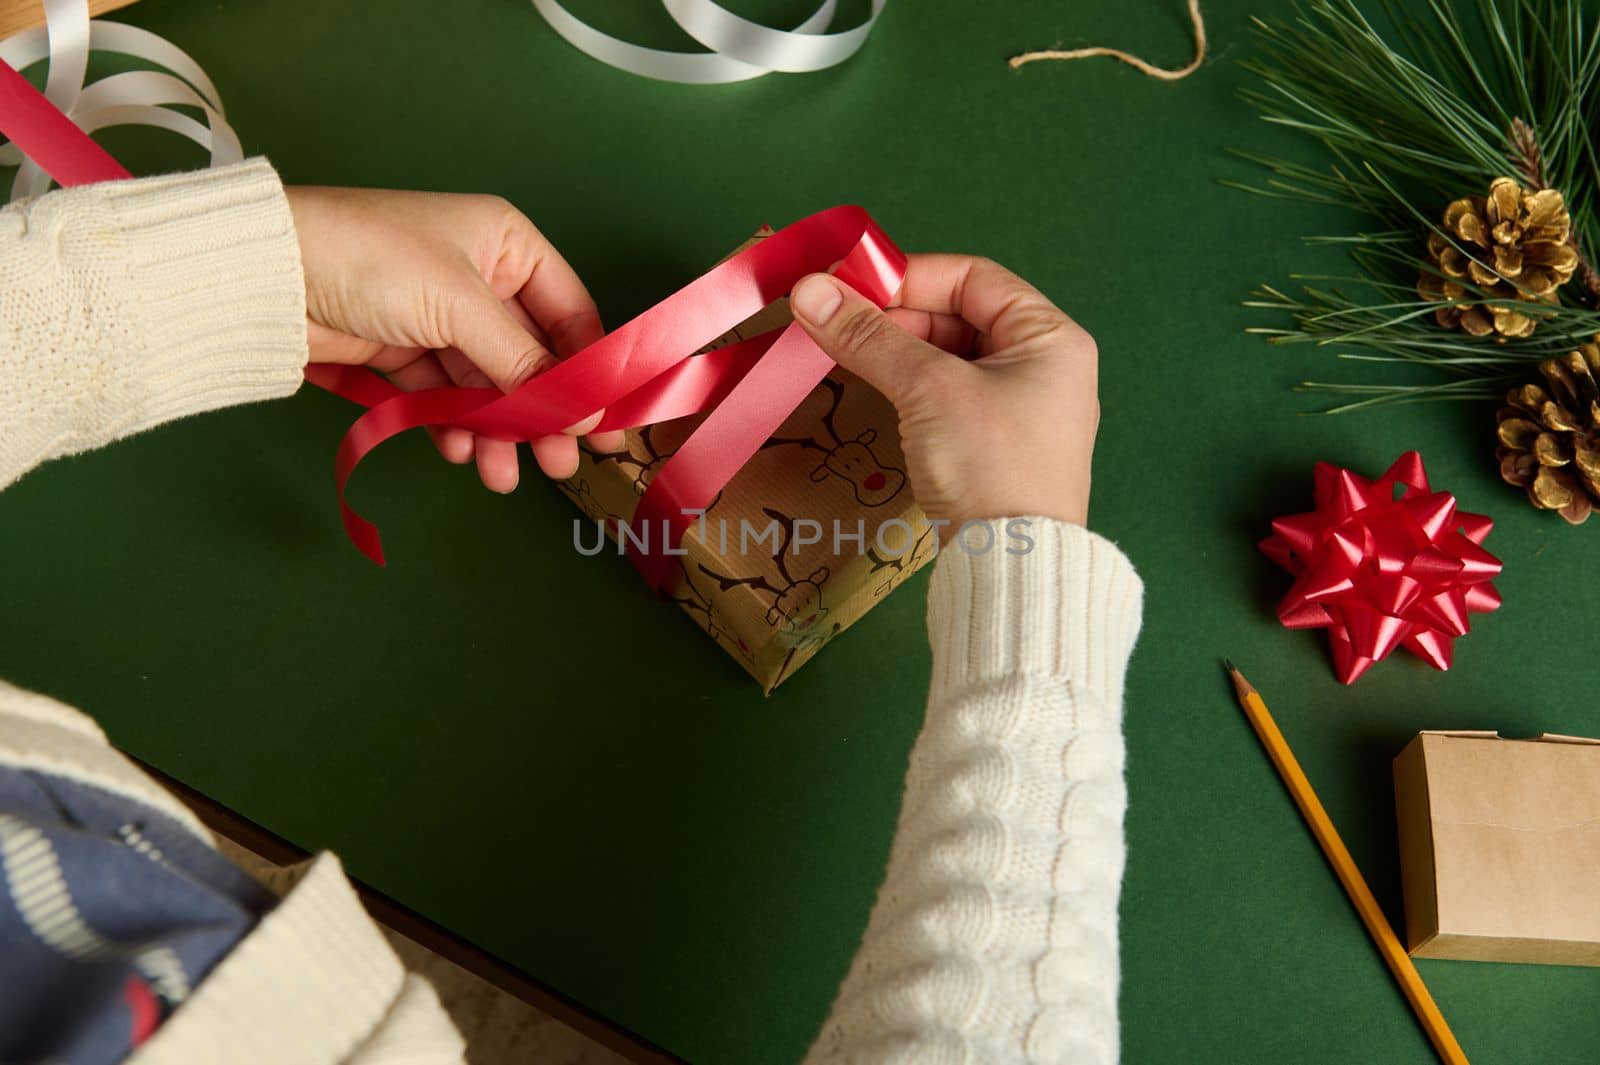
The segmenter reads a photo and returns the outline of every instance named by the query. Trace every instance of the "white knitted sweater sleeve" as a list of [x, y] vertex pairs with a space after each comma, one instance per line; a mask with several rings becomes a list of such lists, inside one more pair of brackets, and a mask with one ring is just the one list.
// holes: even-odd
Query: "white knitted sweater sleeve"
[[307, 356], [304, 282], [291, 215], [278, 176], [264, 159], [226, 168], [89, 186], [56, 192], [0, 210], [0, 490], [47, 459], [81, 452], [187, 414], [291, 394], [300, 383]]
[[[0, 490], [42, 461], [86, 450], [172, 419], [226, 406], [287, 395], [298, 387], [307, 355], [304, 286], [297, 241], [283, 188], [270, 165], [257, 159], [234, 167], [65, 190], [0, 210]], [[429, 985], [406, 969], [365, 911], [335, 858], [324, 854], [282, 877], [283, 899], [128, 1060], [138, 1065], [202, 1061], [246, 1065], [283, 1062], [352, 1065], [461, 1065], [463, 1044]], [[61, 775], [154, 806], [209, 840], [194, 815], [111, 747], [96, 724], [74, 710], [0, 682], [0, 767]]]
[[806, 1060], [809, 1065], [856, 1063], [1108, 1065], [1119, 1059], [1117, 906], [1125, 857], [1122, 700], [1124, 672], [1140, 625], [1142, 582], [1113, 544], [1074, 525], [1034, 518], [1029, 554], [943, 552], [932, 577], [928, 618], [934, 664], [926, 723], [912, 751], [901, 812], [886, 874], [863, 940], [821, 1033]]

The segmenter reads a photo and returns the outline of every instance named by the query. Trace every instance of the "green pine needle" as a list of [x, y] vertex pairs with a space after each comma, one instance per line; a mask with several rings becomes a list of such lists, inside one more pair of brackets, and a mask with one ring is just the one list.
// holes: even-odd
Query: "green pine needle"
[[[1261, 82], [1243, 94], [1266, 122], [1307, 135], [1328, 151], [1332, 161], [1324, 169], [1242, 150], [1231, 153], [1265, 170], [1261, 184], [1222, 183], [1254, 194], [1345, 207], [1376, 223], [1352, 234], [1307, 236], [1307, 243], [1345, 246], [1359, 271], [1346, 277], [1301, 276], [1298, 296], [1263, 285], [1244, 306], [1288, 316], [1290, 328], [1257, 327], [1246, 330], [1277, 344], [1307, 343], [1342, 348], [1340, 359], [1357, 364], [1408, 363], [1447, 375], [1440, 384], [1418, 386], [1371, 382], [1307, 382], [1302, 389], [1358, 397], [1327, 411], [1333, 413], [1399, 403], [1490, 400], [1527, 376], [1539, 361], [1571, 350], [1600, 331], [1600, 317], [1576, 279], [1561, 290], [1557, 308], [1493, 298], [1469, 283], [1463, 286], [1486, 304], [1512, 306], [1539, 319], [1531, 336], [1497, 341], [1442, 328], [1434, 320], [1435, 305], [1417, 296], [1416, 279], [1436, 270], [1426, 255], [1426, 238], [1436, 232], [1470, 258], [1476, 249], [1460, 245], [1436, 225], [1448, 203], [1467, 195], [1483, 196], [1493, 178], [1512, 175], [1527, 183], [1539, 180], [1563, 192], [1581, 248], [1600, 251], [1600, 152], [1589, 132], [1600, 118], [1600, 35], [1589, 24], [1581, 3], [1561, 0], [1427, 0], [1425, 15], [1412, 14], [1391, 0], [1377, 0], [1383, 22], [1370, 21], [1353, 0], [1306, 0], [1289, 21], [1254, 19], [1261, 57], [1244, 64]], [[1535, 177], [1510, 131], [1519, 119], [1533, 130], [1540, 172]]]

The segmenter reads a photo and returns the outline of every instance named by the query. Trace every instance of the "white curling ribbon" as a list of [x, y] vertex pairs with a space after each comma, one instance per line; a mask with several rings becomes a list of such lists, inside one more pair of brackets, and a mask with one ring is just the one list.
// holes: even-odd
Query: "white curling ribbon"
[[645, 48], [604, 34], [575, 17], [557, 0], [531, 0], [535, 9], [565, 41], [597, 60], [630, 73], [659, 80], [689, 84], [722, 84], [748, 80], [775, 72], [812, 72], [834, 66], [853, 56], [864, 43], [888, 0], [873, 0], [869, 16], [860, 26], [844, 31], [826, 32], [836, 13], [837, 0], [825, 0], [813, 14], [793, 30], [776, 30], [736, 15], [712, 0], [659, 0], [665, 10], [678, 26], [711, 52], [687, 53]]
[[[210, 153], [211, 167], [240, 161], [243, 155], [237, 135], [226, 120], [217, 89], [193, 58], [161, 37], [132, 25], [90, 19], [87, 0], [45, 0], [46, 26], [27, 30], [0, 42], [0, 57], [17, 70], [49, 58], [45, 96], [86, 133], [114, 126], [139, 125], [166, 129], [188, 138]], [[18, 166], [11, 192], [11, 200], [39, 195], [50, 188], [51, 178], [11, 143], [0, 146], [0, 166]], [[85, 86], [90, 51], [120, 53], [162, 67], [165, 71], [135, 71], [112, 75]], [[195, 107], [204, 114], [204, 123], [171, 108], [175, 105]]]

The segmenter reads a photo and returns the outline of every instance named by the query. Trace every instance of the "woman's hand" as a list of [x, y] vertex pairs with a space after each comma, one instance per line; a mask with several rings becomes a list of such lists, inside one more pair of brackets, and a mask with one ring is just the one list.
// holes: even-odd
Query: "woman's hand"
[[[508, 392], [555, 361], [597, 340], [603, 331], [595, 305], [577, 275], [523, 214], [498, 197], [378, 190], [296, 187], [287, 190], [304, 261], [311, 361], [371, 365], [405, 391], [453, 385], [495, 387]], [[483, 484], [498, 493], [515, 489], [519, 475], [516, 445], [450, 429], [430, 431], [441, 454], [453, 463], [475, 459]], [[540, 438], [531, 445], [538, 466], [551, 477], [572, 476], [578, 465], [576, 435], [597, 423], [598, 414], [563, 435]], [[601, 451], [622, 447], [621, 433], [593, 441]]]
[[1097, 351], [1093, 339], [1032, 286], [993, 262], [964, 255], [911, 256], [904, 287], [895, 307], [885, 313], [835, 278], [818, 274], [802, 279], [792, 292], [791, 307], [797, 319], [828, 355], [882, 392], [898, 409], [902, 443], [915, 497], [946, 538], [964, 522], [1033, 514], [1081, 524], [1086, 523], [1093, 446], [1098, 424]]

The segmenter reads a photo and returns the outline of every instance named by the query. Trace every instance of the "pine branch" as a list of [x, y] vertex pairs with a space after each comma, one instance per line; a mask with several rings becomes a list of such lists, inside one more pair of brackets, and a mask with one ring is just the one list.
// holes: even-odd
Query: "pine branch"
[[[1354, 234], [1306, 237], [1309, 243], [1345, 246], [1358, 270], [1342, 278], [1300, 278], [1302, 293], [1292, 297], [1265, 285], [1245, 305], [1286, 315], [1291, 326], [1252, 328], [1275, 344], [1302, 342], [1353, 348], [1339, 356], [1357, 365], [1412, 364], [1452, 378], [1437, 386], [1313, 382], [1308, 388], [1361, 396], [1338, 411], [1388, 403], [1489, 397], [1543, 360], [1572, 350], [1600, 330], [1600, 275], [1583, 250], [1600, 244], [1600, 153], [1589, 131], [1600, 127], [1600, 35], [1588, 24], [1581, 4], [1561, 0], [1427, 0], [1424, 14], [1401, 9], [1393, 0], [1376, 0], [1388, 24], [1382, 32], [1352, 0], [1307, 0], [1290, 21], [1255, 21], [1262, 56], [1245, 64], [1260, 83], [1242, 94], [1269, 124], [1308, 135], [1330, 154], [1331, 164], [1322, 169], [1267, 155], [1237, 152], [1269, 175], [1260, 186], [1228, 183], [1262, 195], [1346, 207], [1380, 224]], [[1444, 277], [1425, 253], [1430, 232], [1493, 274], [1480, 248], [1459, 241], [1438, 224], [1446, 205], [1465, 196], [1481, 196], [1494, 178], [1512, 175], [1528, 190], [1559, 189], [1572, 219], [1569, 237], [1579, 265], [1556, 307], [1530, 301], [1534, 293], [1512, 281], [1497, 294], [1452, 276], [1477, 306], [1508, 308], [1537, 319], [1531, 336], [1476, 338], [1434, 322], [1439, 305], [1417, 295], [1418, 276]], [[1509, 287], [1528, 300], [1506, 298]]]
[[1534, 189], [1549, 188], [1545, 180], [1542, 154], [1532, 129], [1519, 117], [1514, 117], [1510, 123], [1509, 144], [1512, 158], [1516, 165], [1517, 172], [1527, 186]]
[[[1516, 162], [1518, 174], [1529, 188], [1537, 190], [1554, 187], [1546, 182], [1542, 153], [1533, 129], [1518, 117], [1512, 119], [1508, 140], [1512, 157]], [[1575, 225], [1568, 239], [1578, 259], [1577, 279], [1593, 304], [1600, 296], [1600, 276], [1585, 253]]]

